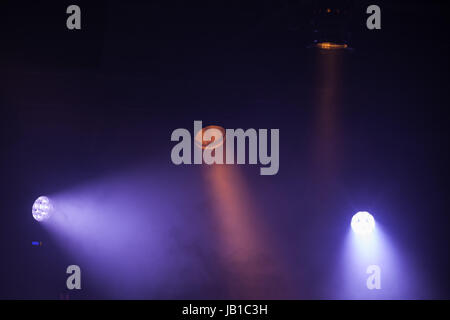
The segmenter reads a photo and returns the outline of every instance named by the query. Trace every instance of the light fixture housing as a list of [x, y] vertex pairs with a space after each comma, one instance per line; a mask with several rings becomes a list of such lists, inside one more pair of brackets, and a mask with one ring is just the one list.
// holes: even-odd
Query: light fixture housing
[[53, 206], [50, 199], [48, 197], [44, 196], [40, 196], [40, 197], [36, 199], [32, 207], [32, 214], [35, 220], [39, 221], [40, 222], [46, 220], [50, 217], [53, 210]]
[[[207, 149], [212, 150], [217, 148], [222, 145], [225, 141], [226, 137], [226, 131], [223, 127], [215, 125], [212, 125], [205, 127], [197, 133], [194, 139], [195, 143], [196, 146], [202, 149]], [[214, 129], [220, 131], [222, 135], [222, 137], [216, 141], [214, 139], [211, 141], [204, 140], [203, 136], [205, 132], [210, 129]]]
[[355, 214], [352, 218], [351, 223], [351, 227], [354, 232], [358, 235], [363, 236], [368, 236], [373, 233], [373, 232], [375, 228], [375, 220], [371, 214], [369, 212], [365, 211], [360, 211]]
[[344, 43], [323, 42], [318, 42], [320, 43], [316, 43], [316, 47], [321, 49], [328, 50], [348, 49], [348, 45]]

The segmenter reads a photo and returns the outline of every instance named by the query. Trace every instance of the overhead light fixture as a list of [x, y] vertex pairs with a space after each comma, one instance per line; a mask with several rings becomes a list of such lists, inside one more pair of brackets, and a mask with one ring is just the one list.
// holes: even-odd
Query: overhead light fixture
[[348, 45], [346, 44], [342, 44], [330, 42], [318, 42], [320, 43], [316, 43], [316, 47], [320, 48], [321, 49], [330, 50], [343, 49], [347, 49], [348, 47]]

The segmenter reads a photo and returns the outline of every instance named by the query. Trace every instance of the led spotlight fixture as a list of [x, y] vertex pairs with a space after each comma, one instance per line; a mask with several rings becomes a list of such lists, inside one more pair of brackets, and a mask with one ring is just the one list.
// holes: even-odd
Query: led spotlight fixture
[[[226, 132], [224, 128], [220, 126], [212, 125], [205, 127], [197, 133], [194, 140], [197, 147], [204, 149], [208, 149], [212, 150], [217, 148], [223, 144], [225, 140], [226, 136]], [[223, 136], [216, 141], [215, 142], [214, 137], [211, 141], [207, 141], [203, 139], [203, 137], [204, 133], [209, 129], [215, 129], [221, 132], [222, 135]]]
[[373, 217], [370, 213], [365, 211], [363, 211], [356, 213], [352, 218], [351, 223], [351, 227], [354, 232], [358, 235], [366, 236], [371, 234], [375, 228], [375, 221]]
[[37, 198], [32, 207], [32, 214], [35, 220], [39, 221], [40, 222], [49, 218], [53, 209], [53, 207], [49, 198], [44, 196], [39, 196], [41, 197]]
[[351, 41], [351, 35], [354, 5], [352, 0], [336, 0], [332, 3], [328, 0], [315, 0], [308, 11], [310, 11], [309, 19], [310, 23], [310, 40], [313, 44], [308, 47], [313, 47], [325, 50], [337, 50], [342, 49], [351, 50], [349, 45]]

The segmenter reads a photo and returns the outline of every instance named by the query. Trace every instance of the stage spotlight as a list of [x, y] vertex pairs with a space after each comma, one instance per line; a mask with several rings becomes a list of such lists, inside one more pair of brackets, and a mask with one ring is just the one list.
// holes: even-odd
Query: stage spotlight
[[32, 207], [32, 212], [34, 219], [38, 221], [42, 221], [48, 219], [50, 216], [53, 208], [51, 202], [49, 198], [44, 196], [39, 196], [41, 197], [37, 198]]
[[363, 211], [355, 214], [352, 218], [351, 223], [351, 227], [354, 232], [358, 235], [366, 236], [371, 234], [373, 231], [375, 227], [375, 221], [372, 215], [368, 212]]
[[344, 43], [338, 44], [340, 43], [324, 42], [319, 42], [321, 43], [317, 43], [316, 46], [317, 47], [321, 49], [329, 50], [346, 49], [348, 48], [348, 45]]
[[[194, 141], [196, 146], [203, 149], [215, 149], [222, 145], [224, 143], [226, 136], [226, 132], [224, 128], [220, 126], [212, 125], [205, 127], [200, 131], [196, 134]], [[215, 129], [221, 132], [222, 136], [222, 137], [215, 141], [213, 136], [213, 140], [209, 141], [203, 139], [203, 136], [205, 132], [210, 129]]]
[[335, 2], [333, 6], [329, 7], [327, 1], [317, 1], [319, 0], [313, 2], [311, 14], [308, 20], [310, 21], [312, 45], [308, 47], [314, 47], [326, 50], [349, 49], [349, 45], [351, 41], [352, 18], [354, 9], [354, 6], [351, 1], [333, 1]]

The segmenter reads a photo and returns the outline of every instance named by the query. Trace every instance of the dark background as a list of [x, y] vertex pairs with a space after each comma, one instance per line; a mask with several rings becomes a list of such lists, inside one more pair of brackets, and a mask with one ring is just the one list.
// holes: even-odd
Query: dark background
[[[294, 273], [286, 278], [293, 283], [301, 278], [302, 288], [280, 298], [328, 298], [331, 289], [322, 276], [333, 271], [324, 257], [337, 255], [332, 244], [342, 230], [336, 226], [345, 221], [346, 228], [352, 214], [361, 207], [388, 214], [377, 216], [426, 276], [428, 288], [413, 295], [418, 298], [450, 298], [448, 185], [449, 141], [448, 113], [449, 67], [448, 6], [439, 1], [376, 1], [382, 10], [382, 30], [372, 31], [365, 28], [367, 1], [353, 2], [351, 50], [341, 54], [340, 106], [336, 113], [338, 137], [333, 152], [338, 169], [332, 178], [323, 178], [322, 162], [310, 158], [314, 147], [317, 89], [317, 51], [307, 48], [310, 43], [309, 12], [311, 5], [306, 1], [136, 1], [77, 1], [82, 10], [82, 31], [67, 31], [65, 10], [72, 1], [2, 1], [0, 5], [0, 75], [2, 204], [0, 230], [0, 298], [57, 298], [65, 289], [65, 267], [73, 261], [31, 217], [31, 205], [39, 195], [52, 193], [105, 175], [138, 162], [170, 166], [171, 132], [180, 127], [191, 129], [194, 119], [231, 128], [280, 128], [280, 173], [262, 180], [256, 168], [246, 166], [248, 183], [267, 209], [262, 219], [270, 223]], [[227, 294], [218, 273], [212, 280], [215, 286], [182, 288], [182, 294], [153, 294], [148, 297], [177, 298], [236, 298]], [[102, 286], [87, 286], [79, 293], [69, 293], [76, 298], [109, 298]], [[30, 246], [31, 240], [41, 240], [45, 244], [41, 249]], [[257, 191], [263, 187], [271, 191], [272, 199]], [[180, 178], [178, 184], [190, 184]]]

